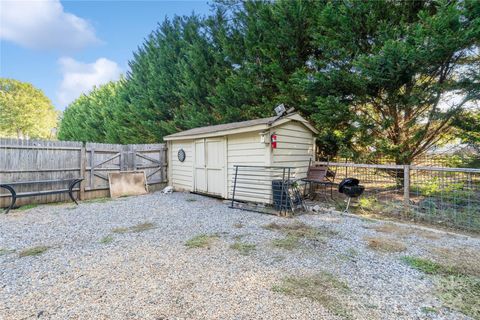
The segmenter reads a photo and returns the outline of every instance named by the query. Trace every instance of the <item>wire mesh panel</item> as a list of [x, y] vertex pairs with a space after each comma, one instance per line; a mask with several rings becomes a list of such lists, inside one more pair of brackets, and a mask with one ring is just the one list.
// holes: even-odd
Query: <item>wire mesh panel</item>
[[[480, 230], [480, 169], [434, 167], [422, 166], [378, 165], [343, 163], [334, 163], [320, 162], [316, 164], [327, 165], [336, 171], [337, 181], [350, 177], [359, 179], [361, 185], [365, 186], [365, 192], [357, 200], [356, 210], [363, 213], [392, 215], [397, 217], [422, 221], [473, 230]], [[338, 207], [342, 207], [345, 196], [334, 192], [333, 197], [334, 204]]]
[[231, 200], [231, 208], [235, 208], [272, 214], [283, 215], [287, 215], [293, 213], [298, 209], [303, 209], [303, 202], [299, 188], [300, 181], [296, 178], [294, 168], [290, 167], [256, 166], [235, 165], [233, 179], [229, 193]]
[[411, 207], [416, 217], [423, 220], [461, 227], [469, 229], [480, 230], [480, 170], [470, 169], [453, 169], [421, 167], [412, 167], [411, 172], [410, 195], [410, 201]]

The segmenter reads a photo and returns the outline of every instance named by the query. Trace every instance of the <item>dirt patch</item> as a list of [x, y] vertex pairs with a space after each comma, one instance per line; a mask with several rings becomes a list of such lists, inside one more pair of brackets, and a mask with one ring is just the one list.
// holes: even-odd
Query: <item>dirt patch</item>
[[155, 228], [155, 224], [154, 224], [150, 222], [145, 222], [129, 227], [120, 227], [112, 229], [113, 234], [114, 233], [121, 234], [130, 232], [135, 233], [137, 233], [147, 231]]
[[406, 250], [407, 249], [405, 245], [401, 242], [389, 238], [383, 237], [368, 237], [363, 239], [368, 242], [368, 247], [374, 250], [384, 252], [402, 252]]
[[309, 240], [326, 240], [328, 237], [337, 236], [338, 232], [326, 227], [313, 227], [301, 222], [296, 222], [289, 224], [278, 224], [274, 222], [262, 227], [268, 230], [280, 232], [288, 236], [291, 236], [299, 238], [303, 238]]
[[466, 275], [470, 275], [480, 277], [480, 251], [471, 249], [463, 248], [432, 248], [430, 251], [435, 261], [443, 265], [454, 267], [459, 272]]
[[413, 228], [402, 226], [397, 225], [392, 223], [386, 223], [381, 225], [369, 226], [365, 227], [365, 228], [374, 230], [381, 233], [394, 234], [401, 237], [406, 237], [414, 235], [414, 236], [418, 236], [422, 237], [426, 239], [435, 240], [439, 239], [443, 236], [439, 233], [435, 232], [421, 229], [417, 228]]
[[337, 236], [339, 233], [326, 227], [313, 227], [300, 222], [296, 222], [288, 224], [279, 224], [274, 222], [264, 226], [262, 228], [272, 231], [276, 231], [282, 233], [285, 237], [278, 239], [272, 239], [271, 244], [275, 247], [288, 250], [296, 249], [302, 246], [302, 241], [305, 243], [309, 242], [313, 244], [324, 243], [328, 240], [329, 237]]
[[306, 276], [293, 276], [284, 278], [277, 284], [271, 288], [275, 292], [284, 294], [298, 298], [307, 298], [318, 302], [324, 307], [334, 314], [343, 318], [348, 319], [352, 318], [348, 310], [345, 306], [344, 301], [348, 299], [348, 294], [350, 290], [346, 283], [339, 280], [331, 274], [323, 272], [314, 275]]

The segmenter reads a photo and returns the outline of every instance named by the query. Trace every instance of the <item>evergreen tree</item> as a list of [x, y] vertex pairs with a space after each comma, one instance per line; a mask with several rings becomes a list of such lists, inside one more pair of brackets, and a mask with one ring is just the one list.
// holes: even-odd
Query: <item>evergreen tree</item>
[[123, 80], [116, 82], [111, 82], [95, 88], [87, 94], [82, 95], [69, 105], [63, 113], [58, 135], [59, 140], [68, 140], [90, 142], [117, 142], [118, 138], [117, 134], [118, 126], [113, 119], [113, 115], [123, 101], [120, 95], [123, 89]]
[[[303, 82], [309, 93], [311, 104], [305, 105], [305, 111], [325, 135], [333, 134], [337, 141], [343, 142], [354, 155], [387, 156], [394, 158], [397, 164], [410, 163], [447, 135], [451, 129], [452, 121], [462, 110], [466, 103], [479, 98], [480, 85], [479, 78], [480, 63], [478, 50], [480, 35], [480, 3], [476, 1], [402, 2], [376, 1], [362, 2], [330, 2], [318, 15], [315, 40], [319, 53], [313, 62], [316, 70], [312, 78], [305, 76]], [[460, 98], [448, 101], [450, 94]]]

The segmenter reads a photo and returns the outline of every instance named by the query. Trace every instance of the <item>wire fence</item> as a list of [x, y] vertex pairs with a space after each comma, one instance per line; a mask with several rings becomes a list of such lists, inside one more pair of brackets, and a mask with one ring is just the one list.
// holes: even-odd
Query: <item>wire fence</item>
[[[357, 178], [365, 188], [363, 195], [357, 199], [356, 211], [396, 216], [405, 219], [410, 219], [451, 226], [472, 230], [480, 230], [480, 169], [419, 166], [381, 165], [346, 163], [319, 162], [315, 164], [328, 166], [335, 173], [335, 181], [340, 182], [343, 178], [352, 177]], [[333, 193], [333, 201], [338, 207], [343, 205], [344, 196], [338, 193]]]
[[[428, 154], [416, 158], [412, 164], [418, 166], [423, 166], [461, 168], [480, 168], [480, 154], [473, 152], [467, 152], [459, 154]], [[358, 163], [374, 164], [391, 165], [395, 165], [395, 159], [386, 156], [380, 157], [376, 156], [373, 158], [367, 158], [369, 157], [350, 159], [352, 158], [337, 157], [324, 160], [327, 161], [339, 163], [349, 163], [353, 162]]]

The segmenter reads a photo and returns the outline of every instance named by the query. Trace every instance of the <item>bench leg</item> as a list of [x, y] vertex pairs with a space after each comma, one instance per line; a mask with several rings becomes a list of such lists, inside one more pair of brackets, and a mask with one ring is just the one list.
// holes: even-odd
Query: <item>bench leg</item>
[[69, 195], [72, 201], [77, 205], [78, 205], [78, 203], [76, 199], [74, 198], [73, 194], [73, 190], [74, 186], [82, 181], [81, 179], [76, 179], [78, 180], [74, 180], [69, 186]]
[[10, 206], [6, 209], [5, 214], [8, 214], [10, 210], [14, 207], [17, 198], [15, 190], [11, 187], [6, 185], [3, 185], [2, 188], [4, 188], [8, 190], [11, 194], [12, 199], [11, 202]]

